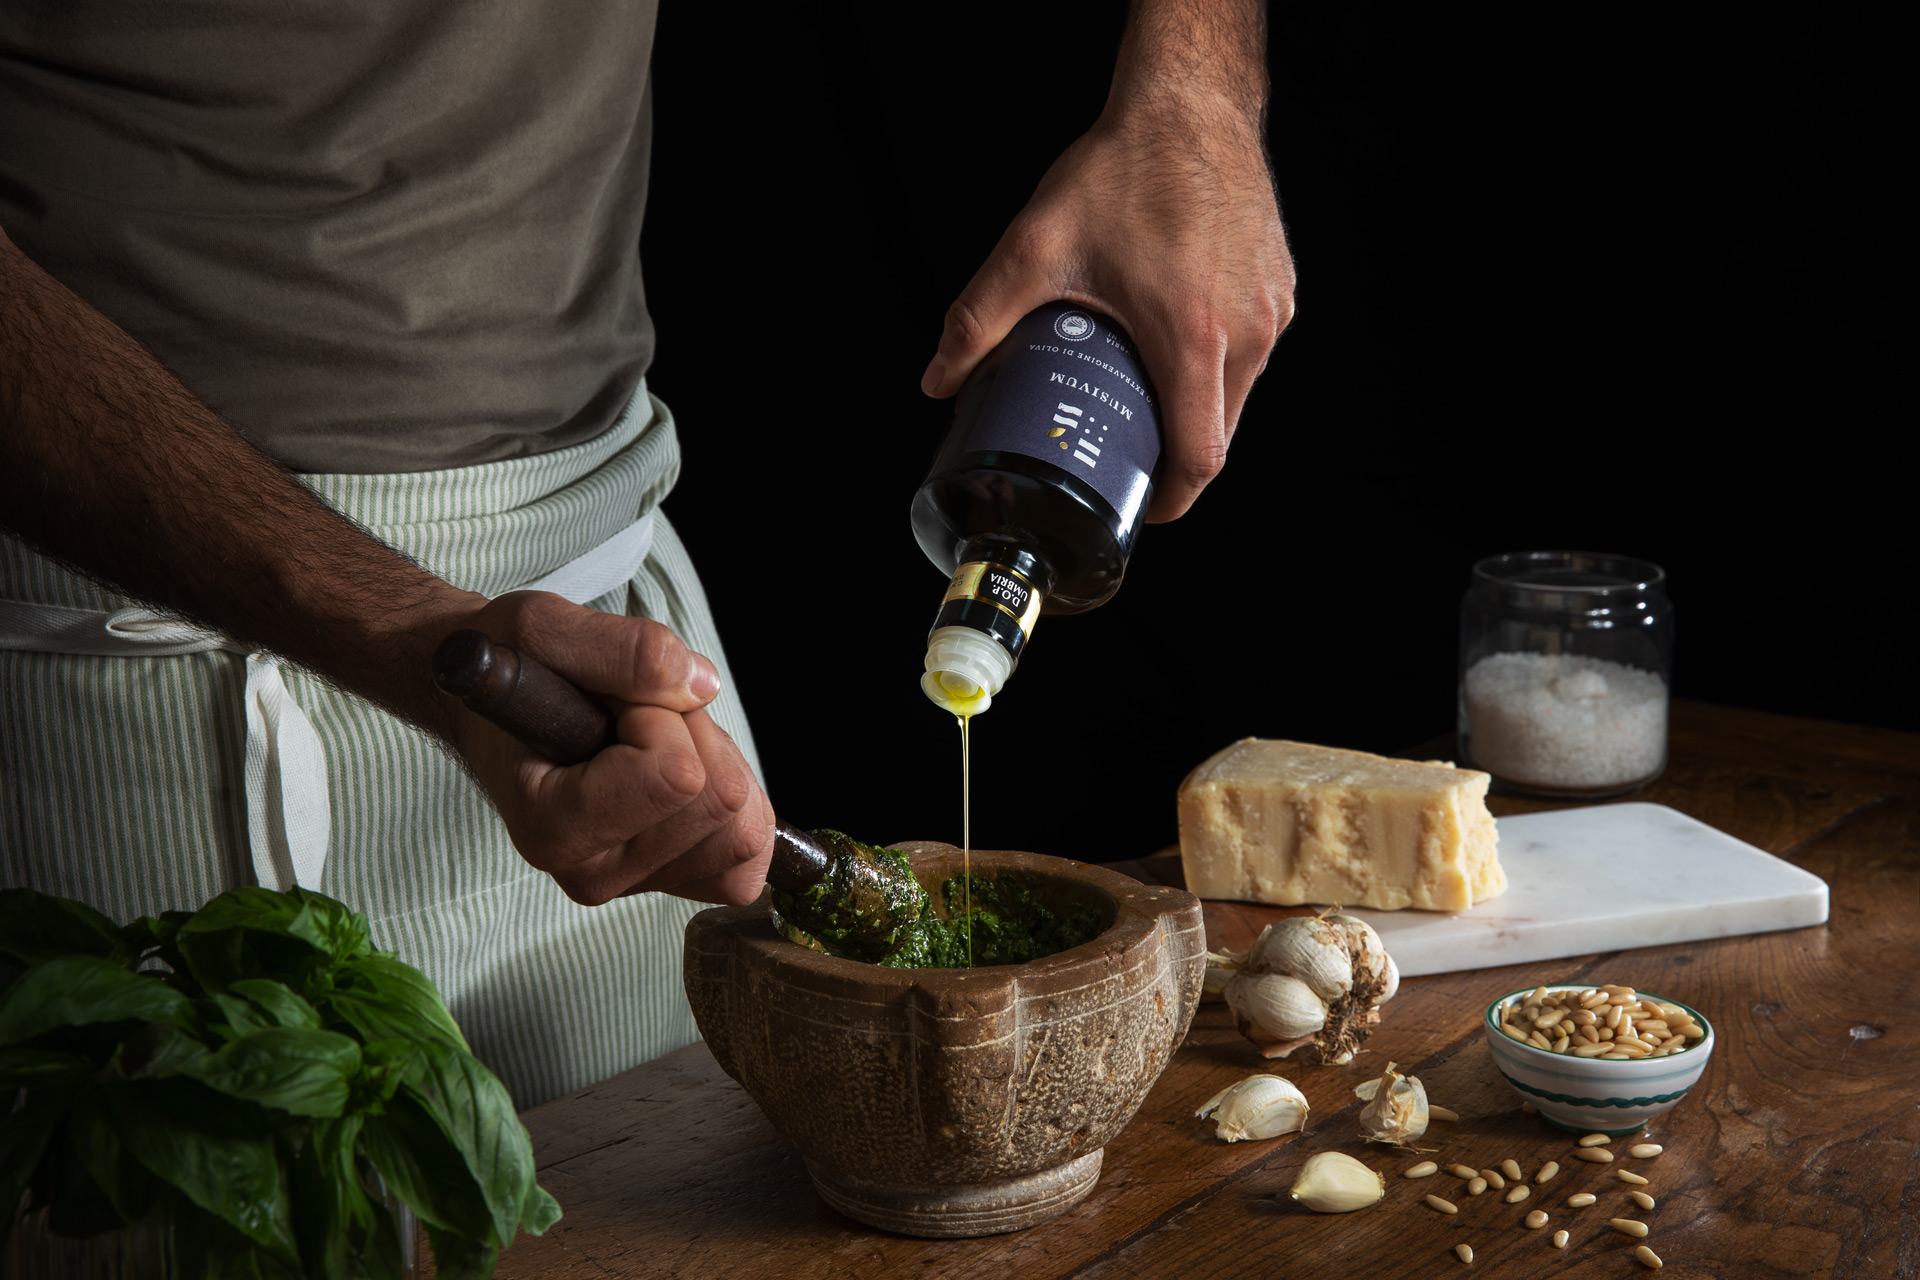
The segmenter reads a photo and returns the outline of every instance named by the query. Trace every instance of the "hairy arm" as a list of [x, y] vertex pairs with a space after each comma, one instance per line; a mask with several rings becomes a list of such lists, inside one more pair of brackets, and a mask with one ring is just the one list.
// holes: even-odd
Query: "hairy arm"
[[1137, 0], [1131, 9], [1107, 103], [1095, 125], [1055, 162], [989, 257], [949, 310], [938, 351], [923, 376], [922, 389], [936, 398], [954, 394], [976, 363], [1031, 309], [1053, 299], [1075, 300], [1109, 313], [1133, 334], [1159, 392], [1165, 441], [1149, 519], [1166, 521], [1183, 514], [1221, 468], [1247, 396], [1293, 312], [1294, 271], [1279, 215], [1264, 143], [1268, 82], [1265, 64], [1265, 9], [1260, 0]]
[[[719, 689], [714, 666], [656, 623], [594, 613], [547, 594], [519, 593], [494, 600], [456, 588], [407, 560], [328, 507], [212, 411], [135, 340], [63, 286], [0, 234], [0, 522], [50, 555], [129, 594], [291, 660], [446, 740], [486, 788], [524, 856], [583, 902], [654, 887], [708, 899], [743, 901], [757, 893], [771, 849], [771, 811], [737, 751], [701, 710]], [[449, 631], [471, 625], [533, 654], [582, 685], [623, 700], [619, 743], [583, 765], [563, 769], [546, 762], [432, 688], [428, 675], [431, 651]]]

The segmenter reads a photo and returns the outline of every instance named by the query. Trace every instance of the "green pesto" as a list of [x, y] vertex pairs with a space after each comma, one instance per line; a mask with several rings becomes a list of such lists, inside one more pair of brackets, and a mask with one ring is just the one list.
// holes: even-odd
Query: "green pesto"
[[825, 879], [797, 895], [776, 889], [772, 897], [784, 933], [791, 938], [796, 930], [810, 936], [826, 953], [876, 963], [899, 948], [907, 938], [912, 925], [930, 912], [927, 894], [914, 877], [905, 855], [899, 851], [867, 845], [838, 832], [824, 829], [812, 833], [835, 857]]
[[[909, 968], [955, 968], [968, 966], [968, 924], [971, 920], [973, 966], [1014, 965], [1069, 949], [1095, 938], [1107, 924], [1102, 909], [1089, 902], [1049, 903], [1038, 877], [1012, 871], [999, 876], [971, 878], [971, 916], [964, 909], [966, 898], [962, 877], [950, 878], [940, 888], [945, 918], [928, 910], [901, 925], [897, 943], [876, 961], [883, 966]], [[856, 953], [832, 938], [799, 930], [791, 917], [782, 922], [783, 932], [794, 941], [834, 955], [863, 960], [874, 959], [870, 952]]]

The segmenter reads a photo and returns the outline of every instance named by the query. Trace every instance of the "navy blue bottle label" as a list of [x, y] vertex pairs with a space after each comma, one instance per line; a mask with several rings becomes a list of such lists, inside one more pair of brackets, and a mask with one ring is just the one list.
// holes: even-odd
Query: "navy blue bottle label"
[[1132, 342], [1109, 317], [1074, 304], [1054, 301], [1035, 310], [1017, 323], [1005, 343], [1005, 357], [966, 439], [966, 450], [1012, 452], [1051, 462], [1090, 485], [1120, 513], [1136, 510], [1144, 503], [1161, 446], [1156, 400]]

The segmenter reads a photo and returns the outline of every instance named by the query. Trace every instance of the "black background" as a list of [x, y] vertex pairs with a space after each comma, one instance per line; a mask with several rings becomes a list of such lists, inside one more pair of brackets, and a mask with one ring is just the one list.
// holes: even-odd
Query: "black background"
[[[1677, 616], [1677, 696], [1920, 731], [1909, 608], [1915, 457], [1913, 210], [1898, 175], [1912, 167], [1891, 32], [1811, 13], [1741, 21], [1565, 12], [1526, 18], [1321, 4], [1274, 14], [1270, 146], [1300, 277], [1300, 314], [1246, 408], [1226, 471], [1185, 519], [1145, 531], [1120, 595], [1091, 615], [1043, 620], [1010, 686], [975, 726], [975, 843], [1101, 860], [1146, 854], [1175, 839], [1174, 790], [1188, 768], [1250, 733], [1388, 752], [1452, 728], [1458, 601], [1474, 559], [1503, 550], [1577, 547], [1646, 556], [1668, 568]], [[944, 584], [910, 539], [907, 508], [946, 423], [947, 408], [917, 393], [944, 312], [1057, 153], [1099, 114], [1119, 39], [1121, 9], [1099, 4], [949, 6], [902, 26], [901, 6], [741, 9], [665, 0], [656, 57], [656, 160], [643, 257], [660, 340], [650, 385], [676, 409], [685, 448], [683, 480], [667, 507], [700, 564], [782, 816], [882, 840], [959, 837], [958, 731], [916, 689], [925, 634]]]

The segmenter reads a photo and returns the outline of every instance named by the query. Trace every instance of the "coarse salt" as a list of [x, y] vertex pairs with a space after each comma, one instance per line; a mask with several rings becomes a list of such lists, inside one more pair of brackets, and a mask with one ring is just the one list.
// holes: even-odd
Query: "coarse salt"
[[1469, 753], [1475, 766], [1516, 782], [1569, 787], [1602, 787], [1626, 784], [1649, 777], [1662, 765], [1667, 743], [1668, 687], [1657, 673], [1613, 661], [1577, 655], [1506, 652], [1479, 659], [1466, 673], [1463, 692], [1470, 731]]

